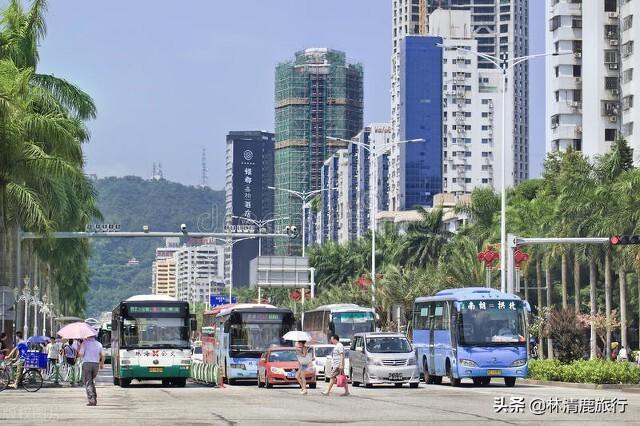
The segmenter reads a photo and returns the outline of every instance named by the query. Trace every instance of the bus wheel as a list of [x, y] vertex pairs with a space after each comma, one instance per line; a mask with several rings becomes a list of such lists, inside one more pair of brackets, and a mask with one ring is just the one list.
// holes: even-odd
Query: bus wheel
[[433, 384], [435, 383], [434, 376], [430, 375], [428, 369], [426, 358], [424, 359], [423, 360], [423, 372], [425, 384]]
[[448, 360], [446, 365], [447, 369], [447, 373], [450, 383], [451, 387], [457, 387], [460, 385], [461, 379], [457, 378], [454, 377], [449, 361]]
[[119, 384], [119, 379], [115, 377], [113, 377], [113, 385], [118, 386]]
[[172, 380], [172, 384], [176, 387], [185, 387], [186, 385], [186, 378], [177, 378]]
[[505, 377], [504, 379], [506, 388], [507, 387], [512, 387], [515, 385], [516, 379], [515, 377]]
[[491, 381], [491, 377], [483, 377], [482, 380], [481, 385], [486, 387], [487, 385], [488, 387]]
[[474, 386], [480, 386], [482, 384], [483, 380], [483, 379], [479, 377], [475, 377], [472, 379], [473, 381]]
[[162, 379], [162, 385], [163, 387], [167, 387], [171, 385], [172, 383], [170, 379]]
[[442, 376], [433, 376], [433, 382], [434, 384], [441, 385], [442, 383]]
[[120, 387], [124, 388], [129, 386], [131, 382], [131, 379], [127, 379], [121, 378], [120, 377], [119, 382]]

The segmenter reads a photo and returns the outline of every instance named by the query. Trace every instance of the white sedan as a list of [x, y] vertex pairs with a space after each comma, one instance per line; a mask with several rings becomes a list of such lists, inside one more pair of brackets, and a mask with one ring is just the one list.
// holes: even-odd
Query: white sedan
[[316, 378], [319, 379], [324, 378], [325, 374], [325, 364], [326, 360], [331, 358], [331, 353], [335, 345], [327, 344], [318, 344], [316, 345], [311, 345], [310, 348], [312, 350], [313, 360], [314, 367], [316, 371]]

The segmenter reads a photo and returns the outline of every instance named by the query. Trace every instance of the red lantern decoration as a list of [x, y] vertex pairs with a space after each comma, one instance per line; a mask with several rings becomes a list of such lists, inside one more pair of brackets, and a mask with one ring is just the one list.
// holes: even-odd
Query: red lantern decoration
[[494, 250], [493, 246], [488, 245], [485, 251], [478, 253], [478, 260], [484, 263], [486, 268], [491, 269], [493, 265], [499, 258], [499, 253]]
[[527, 261], [529, 260], [529, 256], [528, 254], [517, 249], [514, 253], [514, 259], [515, 265], [517, 269], [520, 269], [522, 263]]
[[371, 280], [364, 275], [363, 273], [356, 281], [356, 285], [361, 289], [365, 289], [367, 287], [371, 285]]
[[289, 298], [294, 301], [296, 302], [301, 300], [302, 296], [300, 291], [298, 290], [294, 290], [290, 292]]

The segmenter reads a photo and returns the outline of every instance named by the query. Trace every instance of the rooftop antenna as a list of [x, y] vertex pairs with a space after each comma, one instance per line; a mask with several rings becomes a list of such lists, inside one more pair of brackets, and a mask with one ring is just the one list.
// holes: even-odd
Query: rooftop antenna
[[156, 179], [157, 170], [157, 166], [155, 162], [153, 162], [152, 169], [152, 173], [151, 178], [152, 180]]
[[201, 187], [204, 188], [208, 186], [208, 171], [206, 159], [206, 148], [202, 148], [201, 165]]
[[157, 170], [156, 179], [158, 180], [162, 180], [163, 178], [162, 164], [159, 162], [157, 166]]

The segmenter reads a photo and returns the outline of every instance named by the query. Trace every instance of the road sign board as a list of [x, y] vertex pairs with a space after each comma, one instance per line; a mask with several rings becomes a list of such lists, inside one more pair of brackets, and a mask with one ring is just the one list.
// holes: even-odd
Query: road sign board
[[251, 287], [274, 288], [304, 288], [310, 286], [310, 271], [308, 257], [282, 256], [262, 256], [253, 259], [250, 263], [250, 283]]
[[[211, 307], [213, 307], [229, 303], [229, 297], [224, 295], [210, 295], [210, 303]], [[236, 296], [232, 296], [231, 301], [231, 303], [237, 303], [237, 298]]]

